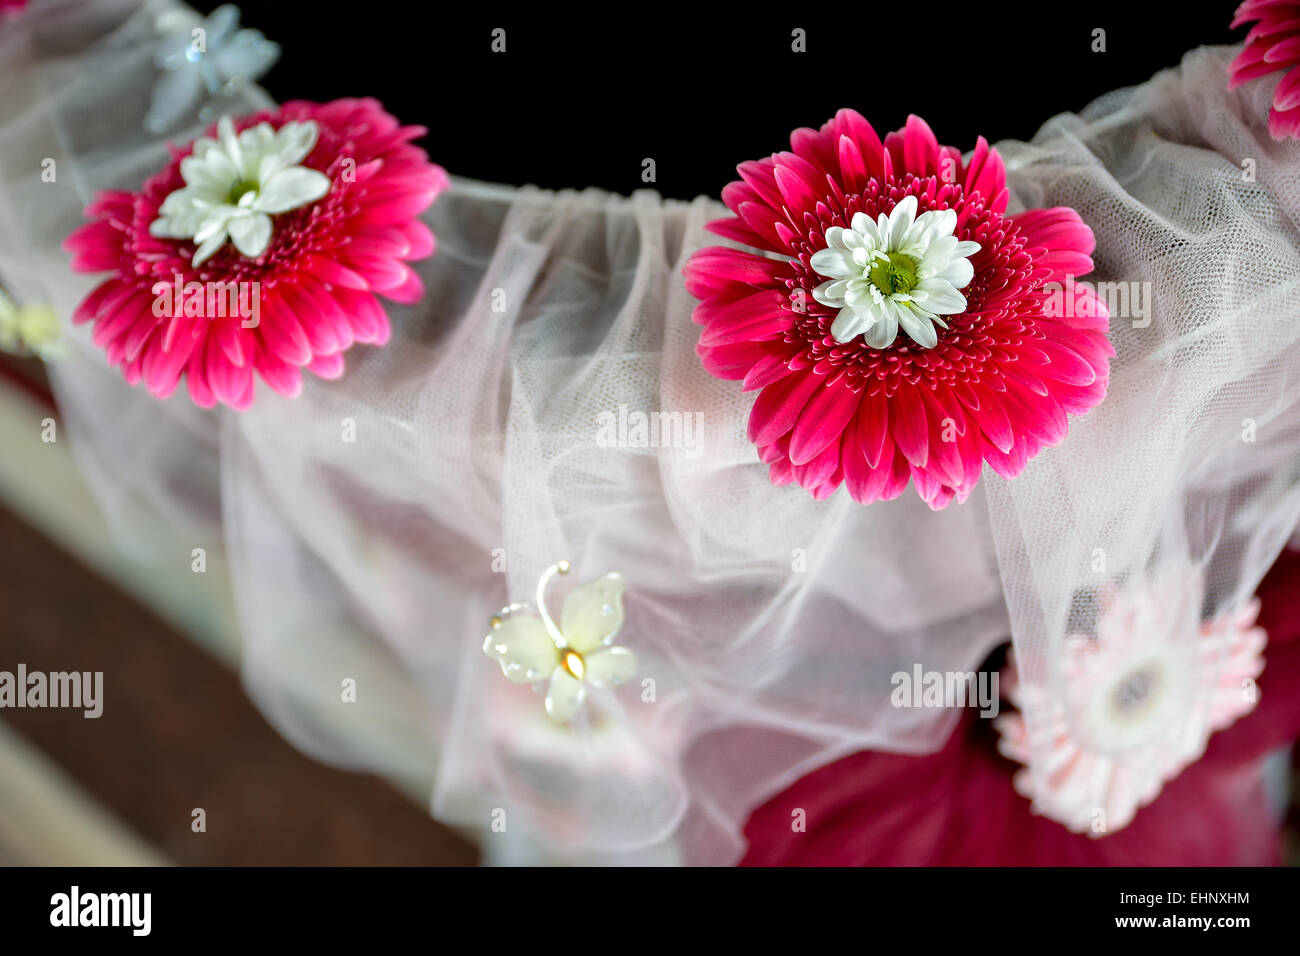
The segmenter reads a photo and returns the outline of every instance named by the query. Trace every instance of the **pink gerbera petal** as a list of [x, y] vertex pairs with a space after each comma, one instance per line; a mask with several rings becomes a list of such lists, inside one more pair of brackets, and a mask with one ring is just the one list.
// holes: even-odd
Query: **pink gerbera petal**
[[1236, 28], [1252, 22], [1256, 23], [1247, 34], [1245, 46], [1230, 65], [1230, 90], [1279, 71], [1286, 71], [1274, 91], [1268, 124], [1270, 135], [1275, 139], [1300, 138], [1300, 0], [1277, 0], [1265, 3], [1248, 0], [1238, 7], [1231, 26]]

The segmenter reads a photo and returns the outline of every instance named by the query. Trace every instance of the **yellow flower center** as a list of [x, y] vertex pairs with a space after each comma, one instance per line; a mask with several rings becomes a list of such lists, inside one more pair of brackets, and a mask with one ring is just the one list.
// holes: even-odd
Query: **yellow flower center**
[[581, 655], [575, 651], [568, 649], [563, 652], [561, 663], [565, 670], [578, 680], [584, 679], [585, 673], [585, 664]]
[[898, 293], [909, 293], [916, 286], [919, 263], [914, 257], [898, 252], [889, 252], [875, 262], [869, 271], [870, 281], [886, 296]]

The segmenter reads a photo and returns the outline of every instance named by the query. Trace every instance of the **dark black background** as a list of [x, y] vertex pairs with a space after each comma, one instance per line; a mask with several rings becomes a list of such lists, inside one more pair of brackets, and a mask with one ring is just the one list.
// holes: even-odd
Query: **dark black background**
[[[977, 137], [1027, 139], [1055, 113], [1077, 110], [1108, 90], [1141, 82], [1200, 44], [1239, 42], [1246, 30], [1228, 30], [1236, 4], [1230, 0], [1191, 3], [945, 2], [685, 4], [617, 3], [534, 5], [512, 12], [509, 4], [465, 2], [244, 0], [243, 21], [282, 45], [282, 58], [262, 82], [277, 100], [373, 95], [404, 122], [426, 125], [431, 132], [424, 142], [433, 159], [455, 174], [496, 182], [561, 187], [597, 186], [624, 193], [641, 188], [642, 160], [655, 159], [658, 190], [669, 197], [717, 196], [740, 162], [786, 148], [792, 128], [819, 125], [843, 105], [859, 109], [880, 132], [899, 128], [911, 111], [928, 120], [941, 142], [968, 152]], [[791, 52], [791, 30], [807, 30], [807, 53]], [[491, 32], [506, 29], [506, 53], [491, 53]], [[1106, 30], [1106, 53], [1091, 52], [1094, 28]], [[194, 5], [208, 12], [219, 2], [204, 0]]]

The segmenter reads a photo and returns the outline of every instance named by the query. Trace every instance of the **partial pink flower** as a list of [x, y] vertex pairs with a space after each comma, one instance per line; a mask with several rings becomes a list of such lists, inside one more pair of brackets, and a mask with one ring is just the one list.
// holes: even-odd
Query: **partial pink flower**
[[1003, 690], [1021, 713], [1006, 713], [995, 719], [1003, 754], [1027, 766], [1015, 775], [1016, 790], [1031, 800], [1034, 810], [1063, 824], [1072, 831], [1100, 837], [1129, 825], [1139, 808], [1153, 801], [1167, 782], [1200, 757], [1210, 736], [1255, 708], [1258, 697], [1256, 681], [1264, 667], [1265, 630], [1255, 625], [1260, 603], [1254, 599], [1235, 611], [1200, 623], [1203, 590], [1201, 576], [1190, 572], [1142, 582], [1105, 593], [1096, 636], [1067, 637], [1059, 679], [1041, 687], [1019, 683], [1013, 663], [1003, 675]]
[[1283, 70], [1289, 71], [1281, 79], [1276, 88], [1269, 113], [1269, 133], [1275, 139], [1300, 138], [1300, 69], [1295, 68], [1300, 64], [1300, 0], [1247, 0], [1238, 7], [1231, 25], [1232, 29], [1257, 21], [1247, 34], [1243, 51], [1234, 59], [1230, 69], [1229, 91], [1235, 89], [1252, 80]]
[[[65, 242], [77, 271], [114, 273], [87, 296], [74, 315], [74, 322], [94, 321], [93, 339], [133, 385], [142, 380], [154, 396], [168, 397], [184, 376], [193, 402], [208, 408], [220, 402], [241, 410], [252, 404], [256, 376], [284, 396], [298, 395], [303, 368], [323, 378], [337, 378], [344, 370], [343, 353], [356, 342], [383, 345], [391, 332], [381, 297], [404, 304], [420, 299], [424, 285], [406, 263], [432, 255], [435, 237], [417, 217], [447, 185], [446, 173], [410, 142], [426, 132], [422, 127], [402, 126], [373, 99], [345, 99], [326, 104], [297, 101], [235, 121], [235, 133], [258, 127], [256, 145], [271, 148], [282, 138], [290, 155], [252, 172], [265, 180], [259, 205], [249, 203], [249, 170], [225, 183], [222, 149], [239, 151], [227, 127], [174, 152], [171, 162], [137, 193], [102, 192], [85, 212], [94, 221], [74, 231]], [[237, 289], [245, 302], [256, 288], [259, 314], [254, 325], [247, 315], [184, 314], [181, 308], [158, 309], [159, 297], [191, 284], [206, 289]], [[218, 221], [204, 221], [201, 188], [231, 193]], [[188, 205], [174, 197], [184, 191]]]
[[911, 480], [922, 498], [936, 510], [970, 495], [986, 460], [1002, 477], [1015, 477], [1035, 453], [1065, 438], [1068, 413], [1083, 413], [1105, 397], [1109, 372], [1108, 311], [1089, 285], [1072, 283], [1092, 270], [1093, 233], [1073, 209], [1058, 207], [1008, 215], [1003, 160], [981, 137], [968, 163], [953, 147], [940, 146], [926, 122], [914, 116], [882, 141], [863, 116], [843, 109], [819, 131], [804, 128], [791, 134], [792, 151], [739, 165], [740, 180], [725, 187], [722, 198], [737, 217], [711, 222], [710, 230], [755, 251], [716, 246], [696, 251], [686, 268], [687, 289], [700, 300], [693, 318], [704, 327], [697, 349], [708, 372], [757, 391], [748, 431], [775, 484], [798, 483], [819, 499], [843, 485], [862, 504], [899, 496]]
[[29, 0], [0, 0], [0, 14], [11, 13], [15, 14], [22, 11], [26, 6]]

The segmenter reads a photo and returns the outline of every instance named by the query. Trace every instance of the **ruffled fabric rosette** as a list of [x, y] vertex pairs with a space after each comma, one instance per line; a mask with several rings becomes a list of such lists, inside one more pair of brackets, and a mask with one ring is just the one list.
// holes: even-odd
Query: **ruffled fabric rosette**
[[1211, 736], [1255, 709], [1267, 635], [1256, 623], [1259, 600], [1201, 622], [1198, 617], [1204, 600], [1204, 578], [1185, 567], [1158, 580], [1140, 580], [1125, 588], [1105, 589], [1095, 634], [1069, 635], [1047, 686], [1022, 686], [1014, 663], [1003, 674], [1002, 689], [1017, 710], [995, 718], [1002, 754], [1026, 766], [1014, 777], [1017, 791], [1031, 800], [1033, 810], [1064, 824], [1070, 831], [1099, 838], [1129, 825], [1140, 808], [1153, 802], [1167, 783], [1202, 755]]

